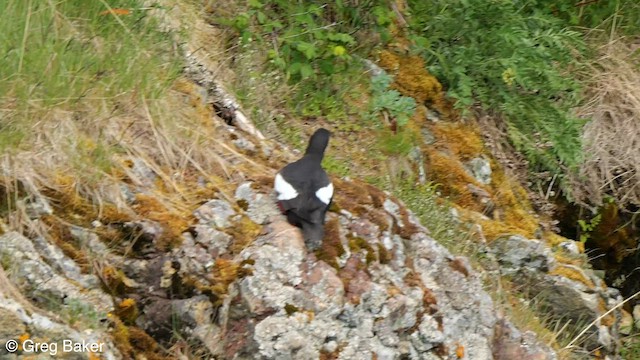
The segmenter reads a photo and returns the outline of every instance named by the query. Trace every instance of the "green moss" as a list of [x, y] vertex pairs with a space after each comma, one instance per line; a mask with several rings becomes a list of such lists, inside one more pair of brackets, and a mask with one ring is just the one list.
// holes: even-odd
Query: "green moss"
[[352, 252], [357, 252], [363, 250], [365, 251], [365, 258], [367, 265], [372, 263], [378, 260], [378, 256], [372, 246], [363, 238], [349, 235], [347, 236], [349, 247]]
[[300, 311], [300, 309], [292, 304], [286, 303], [284, 307], [285, 311], [286, 312], [288, 316], [290, 316], [295, 313]]
[[243, 199], [237, 200], [237, 204], [243, 211], [247, 211], [249, 207], [249, 205], [247, 201]]
[[232, 244], [230, 246], [231, 254], [237, 254], [251, 244], [260, 233], [262, 229], [261, 225], [254, 223], [251, 219], [246, 216], [242, 216], [239, 220], [235, 222], [231, 228], [227, 230], [227, 233], [232, 236], [233, 240]]

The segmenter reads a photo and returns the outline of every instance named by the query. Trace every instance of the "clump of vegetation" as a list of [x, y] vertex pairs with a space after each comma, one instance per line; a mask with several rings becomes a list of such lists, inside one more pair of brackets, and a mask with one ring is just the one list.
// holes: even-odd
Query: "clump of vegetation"
[[501, 114], [506, 122], [509, 138], [518, 150], [526, 154], [534, 170], [561, 172], [568, 169], [574, 169], [581, 162], [580, 133], [583, 122], [571, 114], [570, 109], [578, 104], [580, 97], [580, 85], [574, 76], [569, 76], [568, 71], [575, 72], [582, 66], [576, 61], [584, 46], [580, 33], [568, 29], [564, 23], [551, 15], [538, 12], [536, 6], [512, 1], [495, 1], [484, 3], [433, 0], [429, 1], [408, 1], [412, 11], [411, 24], [412, 36], [417, 45], [414, 49], [426, 58], [431, 70], [448, 88], [448, 95], [456, 100], [456, 107], [465, 112], [477, 104], [486, 111]]
[[0, 148], [16, 146], [23, 137], [29, 135], [33, 119], [52, 107], [75, 110], [85, 104], [98, 102], [103, 99], [121, 97], [135, 90], [140, 92], [148, 98], [154, 98], [168, 86], [179, 70], [178, 63], [166, 54], [167, 35], [160, 31], [157, 22], [148, 16], [150, 9], [141, 7], [137, 0], [118, 0], [107, 3], [99, 1], [86, 2], [73, 0], [51, 2], [8, 0], [0, 3], [0, 12], [5, 18], [0, 25], [0, 32], [6, 35], [0, 43], [0, 53], [5, 54], [0, 59], [0, 103], [3, 109], [0, 125], [3, 129], [0, 141]]
[[[393, 78], [387, 74], [380, 74], [372, 78], [371, 83], [371, 97], [368, 118], [373, 119], [377, 119], [379, 124], [386, 124], [396, 131], [397, 127], [405, 127], [414, 113], [416, 108], [416, 101], [410, 97], [403, 96], [396, 90], [390, 88]], [[385, 121], [379, 121], [381, 115]]]
[[340, 99], [349, 94], [349, 79], [344, 76], [355, 68], [360, 69], [362, 65], [352, 57], [355, 49], [366, 44], [355, 38], [353, 29], [361, 28], [361, 35], [372, 34], [371, 28], [381, 28], [389, 21], [382, 1], [374, 1], [354, 6], [349, 2], [328, 3], [319, 1], [293, 2], [282, 0], [265, 1], [253, 0], [244, 8], [237, 9], [235, 16], [221, 17], [216, 20], [231, 27], [236, 30], [241, 43], [255, 42], [264, 45], [267, 50], [269, 64], [282, 72], [287, 81], [300, 87], [292, 97], [291, 105], [298, 112], [307, 116], [327, 115], [336, 118], [346, 114], [345, 103]]

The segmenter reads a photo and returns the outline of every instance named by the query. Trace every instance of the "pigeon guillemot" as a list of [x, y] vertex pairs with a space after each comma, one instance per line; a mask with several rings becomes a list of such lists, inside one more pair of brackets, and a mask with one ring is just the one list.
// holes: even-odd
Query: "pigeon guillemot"
[[316, 131], [311, 137], [304, 156], [297, 161], [287, 165], [276, 174], [274, 185], [277, 196], [278, 205], [282, 213], [286, 215], [289, 223], [301, 228], [308, 248], [314, 250], [320, 247], [324, 234], [325, 214], [329, 207], [333, 196], [333, 185], [321, 165], [325, 150], [329, 142], [330, 132], [322, 128]]

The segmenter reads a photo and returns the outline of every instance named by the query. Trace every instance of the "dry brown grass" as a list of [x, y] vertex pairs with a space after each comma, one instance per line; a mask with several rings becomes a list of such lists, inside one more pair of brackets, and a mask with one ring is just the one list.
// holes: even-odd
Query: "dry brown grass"
[[604, 197], [611, 196], [622, 207], [640, 204], [640, 73], [638, 69], [640, 62], [637, 53], [637, 46], [632, 46], [627, 39], [612, 40], [600, 49], [600, 55], [590, 68], [590, 83], [587, 91], [589, 100], [578, 111], [578, 116], [592, 118], [586, 126], [583, 137], [584, 145], [584, 153], [588, 157], [580, 169], [579, 178], [574, 180], [575, 194], [579, 201], [589, 205], [600, 205]]

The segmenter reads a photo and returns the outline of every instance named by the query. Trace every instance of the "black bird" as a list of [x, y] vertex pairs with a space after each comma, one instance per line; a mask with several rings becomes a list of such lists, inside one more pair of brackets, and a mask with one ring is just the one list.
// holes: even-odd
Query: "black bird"
[[282, 213], [286, 215], [289, 223], [302, 229], [306, 245], [311, 251], [320, 247], [324, 234], [325, 214], [331, 203], [333, 195], [333, 185], [325, 171], [321, 166], [324, 153], [329, 141], [330, 133], [327, 129], [320, 128], [311, 137], [304, 156], [297, 161], [287, 165], [276, 174], [274, 185], [278, 201], [278, 205]]

